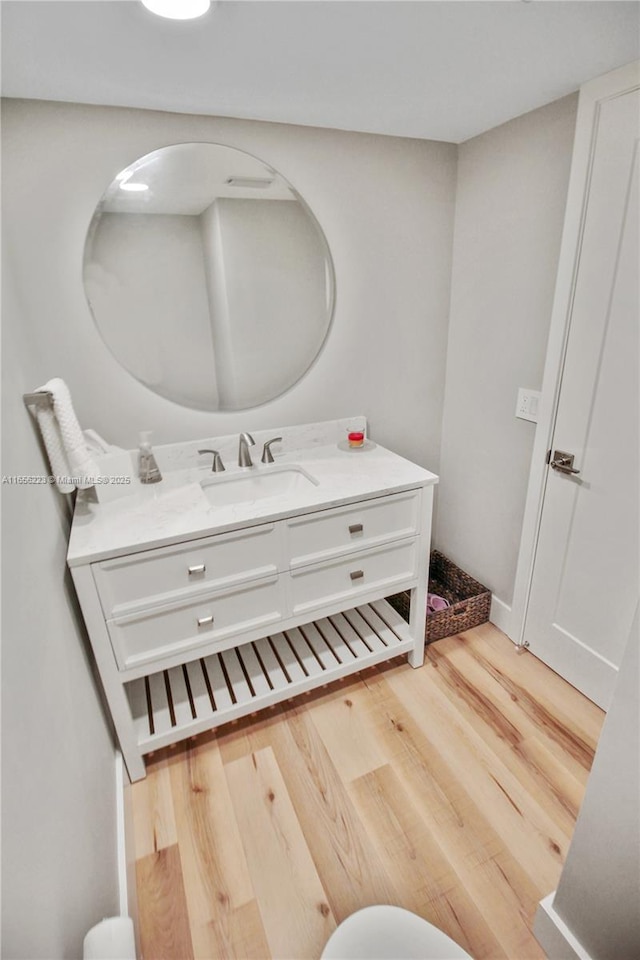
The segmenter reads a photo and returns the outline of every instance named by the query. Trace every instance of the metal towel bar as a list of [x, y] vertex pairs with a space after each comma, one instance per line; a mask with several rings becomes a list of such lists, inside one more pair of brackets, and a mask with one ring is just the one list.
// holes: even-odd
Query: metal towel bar
[[49, 391], [39, 391], [23, 394], [23, 401], [27, 407], [33, 406], [40, 407], [51, 406], [53, 402], [53, 394]]

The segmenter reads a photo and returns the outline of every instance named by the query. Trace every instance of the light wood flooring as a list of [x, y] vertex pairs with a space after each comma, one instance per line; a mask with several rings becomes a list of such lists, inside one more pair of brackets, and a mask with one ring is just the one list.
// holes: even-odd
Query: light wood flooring
[[600, 710], [530, 654], [517, 655], [511, 642], [492, 625], [486, 625], [428, 646], [425, 666], [414, 671], [402, 658], [161, 753], [150, 760], [147, 778], [133, 786], [139, 919], [143, 960], [243, 958], [318, 958], [334, 927], [352, 912], [374, 903], [400, 904], [436, 924], [476, 958], [543, 958], [531, 929], [538, 901], [556, 887], [604, 716]]

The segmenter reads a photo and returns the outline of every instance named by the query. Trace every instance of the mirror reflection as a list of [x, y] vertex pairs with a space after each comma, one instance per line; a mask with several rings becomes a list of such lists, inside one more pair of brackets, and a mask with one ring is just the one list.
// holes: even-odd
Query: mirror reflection
[[101, 336], [118, 361], [141, 382], [165, 398], [190, 407], [205, 410], [236, 410], [259, 405], [280, 395], [300, 379], [314, 361], [328, 333], [334, 302], [334, 274], [327, 243], [317, 221], [295, 190], [274, 169], [242, 151], [216, 144], [188, 143], [164, 147], [138, 160], [119, 173], [102, 197], [91, 223], [85, 248], [84, 281], [88, 302]]

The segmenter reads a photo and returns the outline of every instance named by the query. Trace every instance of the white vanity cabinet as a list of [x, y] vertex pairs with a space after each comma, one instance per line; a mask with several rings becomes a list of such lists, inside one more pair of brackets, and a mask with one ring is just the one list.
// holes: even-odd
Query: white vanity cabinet
[[[71, 564], [72, 574], [129, 775], [133, 781], [145, 776], [144, 754], [406, 652], [413, 666], [423, 663], [427, 578], [433, 486], [424, 483], [414, 488], [302, 513], [270, 519], [263, 510], [262, 522], [242, 523], [238, 528], [147, 549], [109, 550], [109, 556]], [[404, 588], [412, 590], [411, 620], [408, 625], [383, 598]]]
[[155, 663], [159, 658], [177, 654], [181, 656], [211, 640], [220, 641], [254, 627], [260, 628], [281, 620], [286, 614], [286, 603], [279, 575], [283, 561], [280, 525], [270, 523], [173, 546], [120, 557], [92, 565], [93, 578], [98, 592], [118, 667], [123, 671]]

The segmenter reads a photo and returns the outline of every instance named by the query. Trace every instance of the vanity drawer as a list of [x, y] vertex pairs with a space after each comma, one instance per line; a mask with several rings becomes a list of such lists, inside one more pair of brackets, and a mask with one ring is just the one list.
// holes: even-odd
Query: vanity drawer
[[381, 592], [388, 586], [391, 594], [399, 583], [409, 581], [416, 576], [417, 564], [417, 545], [420, 538], [412, 538], [392, 543], [386, 546], [326, 562], [320, 565], [302, 567], [290, 571], [289, 576], [292, 610], [294, 616], [327, 604], [340, 603], [351, 598], [356, 602], [359, 595], [375, 591]]
[[404, 493], [362, 502], [285, 521], [286, 525], [291, 568], [320, 561], [339, 552], [354, 551], [405, 537], [414, 536], [419, 532], [421, 490], [411, 490]]
[[167, 656], [273, 623], [281, 619], [286, 612], [282, 586], [278, 578], [274, 577], [235, 586], [210, 598], [170, 607], [146, 611], [106, 622], [119, 669], [131, 668]]
[[278, 531], [275, 524], [266, 524], [164, 548], [160, 548], [93, 564], [92, 569], [105, 618], [122, 616], [142, 608], [190, 598], [201, 593], [229, 585], [275, 574], [278, 570], [280, 557]]

